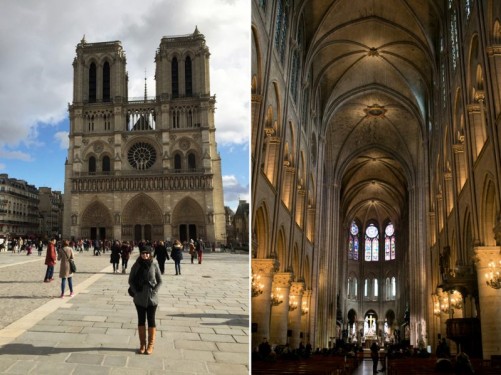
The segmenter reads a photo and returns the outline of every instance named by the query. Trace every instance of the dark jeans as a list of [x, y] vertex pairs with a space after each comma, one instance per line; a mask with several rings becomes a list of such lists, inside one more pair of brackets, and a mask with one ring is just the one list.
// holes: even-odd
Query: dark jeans
[[[68, 286], [71, 294], [73, 292], [72, 277], [68, 277]], [[66, 278], [62, 278], [61, 285], [61, 293], [64, 294], [66, 281]]]
[[179, 260], [174, 260], [175, 266], [176, 275], [179, 274], [181, 274], [181, 269], [180, 265], [181, 261]]
[[54, 270], [54, 266], [47, 266], [47, 270], [46, 273], [44, 280], [45, 281], [49, 280], [53, 278]]
[[148, 327], [151, 328], [156, 327], [155, 318], [157, 306], [149, 306], [145, 308], [141, 306], [135, 305], [136, 307], [138, 318], [138, 326], [145, 326], [146, 324], [146, 318], [148, 322]]
[[165, 270], [165, 259], [163, 260], [159, 260], [157, 259], [160, 271], [161, 271], [161, 274], [164, 274]]
[[122, 257], [122, 269], [127, 269], [128, 261], [128, 259], [123, 259]]
[[373, 373], [377, 373], [377, 370], [379, 359], [378, 357], [372, 357], [373, 365]]

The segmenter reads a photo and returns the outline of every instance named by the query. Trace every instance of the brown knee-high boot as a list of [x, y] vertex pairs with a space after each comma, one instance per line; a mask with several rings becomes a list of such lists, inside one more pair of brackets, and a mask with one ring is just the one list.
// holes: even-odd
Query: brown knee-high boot
[[144, 354], [146, 350], [146, 327], [144, 326], [138, 326], [138, 332], [140, 343], [140, 347], [138, 351], [138, 354]]
[[153, 353], [153, 350], [155, 341], [156, 331], [156, 327], [148, 327], [148, 345], [146, 349], [146, 354], [148, 354], [148, 355]]

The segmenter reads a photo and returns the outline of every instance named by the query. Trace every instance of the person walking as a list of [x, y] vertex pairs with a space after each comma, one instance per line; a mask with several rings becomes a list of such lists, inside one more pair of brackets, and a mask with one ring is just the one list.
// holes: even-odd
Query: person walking
[[69, 260], [74, 258], [73, 248], [69, 246], [69, 240], [64, 240], [61, 248], [58, 252], [58, 258], [57, 258], [60, 262], [60, 266], [59, 275], [61, 279], [61, 298], [64, 298], [65, 287], [66, 285], [66, 280], [68, 280], [68, 285], [70, 292], [70, 297], [74, 296], [73, 290], [72, 277], [72, 272], [70, 268], [70, 264]]
[[[128, 282], [131, 290], [138, 317], [138, 332], [140, 343], [138, 354], [152, 354], [153, 352], [156, 334], [156, 326], [155, 317], [158, 304], [158, 291], [162, 284], [161, 274], [157, 263], [152, 256], [152, 248], [148, 246], [140, 248], [140, 255], [132, 267], [130, 273]], [[146, 347], [146, 319], [148, 323], [148, 343]]]
[[195, 252], [195, 247], [193, 239], [191, 239], [189, 245], [189, 252], [191, 256], [191, 264], [195, 263], [194, 262], [194, 260], [197, 255], [196, 250]]
[[41, 256], [42, 254], [43, 248], [43, 244], [42, 240], [39, 240], [38, 247], [37, 245], [38, 255]]
[[378, 368], [379, 356], [379, 349], [380, 349], [377, 343], [374, 341], [370, 347], [371, 354], [371, 358], [373, 363], [373, 374], [377, 374], [378, 373], [377, 366]]
[[110, 262], [113, 266], [113, 273], [118, 273], [119, 269], [119, 264], [121, 256], [121, 247], [120, 243], [117, 239], [111, 247]]
[[159, 242], [155, 248], [154, 252], [154, 256], [157, 260], [162, 275], [164, 274], [165, 268], [165, 264], [166, 260], [170, 260], [167, 250], [163, 241], [159, 241]]
[[128, 263], [128, 261], [130, 257], [130, 253], [132, 252], [132, 248], [127, 241], [124, 241], [122, 244], [121, 249], [122, 269], [122, 274], [125, 274], [127, 269]]
[[176, 275], [181, 275], [181, 269], [180, 265], [181, 261], [183, 258], [183, 247], [180, 241], [179, 240], [175, 240], [173, 244], [171, 254], [171, 258], [173, 259], [175, 266]]
[[201, 264], [202, 262], [203, 253], [204, 249], [204, 244], [202, 240], [202, 238], [201, 238], [197, 241], [196, 245], [196, 249], [198, 258], [198, 264]]
[[45, 265], [47, 265], [47, 268], [44, 280], [47, 283], [53, 281], [54, 267], [56, 263], [57, 257], [55, 247], [56, 240], [57, 239], [53, 238], [48, 243], [46, 252]]

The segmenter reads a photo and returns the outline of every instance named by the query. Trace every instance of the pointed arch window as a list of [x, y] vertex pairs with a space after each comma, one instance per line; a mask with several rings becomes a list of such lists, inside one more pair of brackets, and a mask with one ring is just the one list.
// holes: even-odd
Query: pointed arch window
[[288, 11], [289, 5], [288, 0], [278, 0], [277, 9], [276, 23], [275, 36], [275, 47], [279, 55], [281, 63], [283, 64], [285, 60], [286, 40], [287, 33], [288, 27]]
[[396, 298], [396, 279], [397, 278], [393, 277], [391, 279], [391, 293], [390, 295], [392, 300], [395, 300]]
[[379, 261], [379, 232], [376, 226], [372, 223], [366, 228], [365, 245], [365, 261]]
[[178, 98], [179, 96], [179, 86], [178, 65], [178, 61], [176, 57], [174, 57], [172, 61], [171, 68], [172, 91], [172, 97], [174, 98]]
[[193, 171], [194, 170], [196, 169], [196, 159], [195, 155], [196, 154], [190, 153], [188, 155], [188, 168]]
[[353, 221], [350, 227], [349, 240], [348, 259], [351, 260], [358, 260], [359, 258], [359, 238], [358, 240], [359, 229], [355, 222]]
[[174, 157], [174, 168], [176, 171], [180, 171], [182, 167], [181, 162], [181, 156], [178, 154], [177, 153]]
[[102, 160], [102, 171], [105, 172], [110, 172], [111, 168], [111, 165], [109, 156], [104, 156]]
[[110, 90], [111, 86], [110, 75], [110, 66], [109, 62], [106, 61], [103, 66], [103, 102], [110, 102]]
[[187, 56], [185, 60], [185, 90], [186, 96], [191, 97], [193, 93], [192, 88], [192, 62], [190, 56]]
[[458, 40], [457, 19], [457, 15], [455, 9], [452, 9], [451, 15], [450, 18], [450, 24], [451, 46], [451, 57], [453, 69], [456, 69], [456, 67], [459, 55], [458, 44]]
[[89, 174], [95, 174], [96, 170], [96, 158], [94, 156], [90, 156], [88, 164]]
[[89, 95], [88, 99], [90, 103], [95, 103], [96, 101], [97, 80], [97, 75], [96, 64], [92, 62], [89, 68]]
[[395, 244], [395, 234], [394, 227], [392, 223], [390, 223], [386, 226], [385, 231], [385, 261], [394, 260], [395, 258], [396, 253]]
[[377, 299], [379, 294], [378, 291], [378, 280], [379, 279], [375, 278], [373, 280], [373, 295], [374, 299]]

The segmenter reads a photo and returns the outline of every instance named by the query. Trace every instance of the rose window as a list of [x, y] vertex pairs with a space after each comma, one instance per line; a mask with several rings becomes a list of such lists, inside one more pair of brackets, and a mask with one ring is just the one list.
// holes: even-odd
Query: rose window
[[154, 147], [147, 143], [143, 142], [138, 142], [131, 147], [128, 152], [128, 160], [131, 166], [136, 169], [140, 170], [144, 170], [149, 168], [155, 163], [156, 159], [156, 153]]

